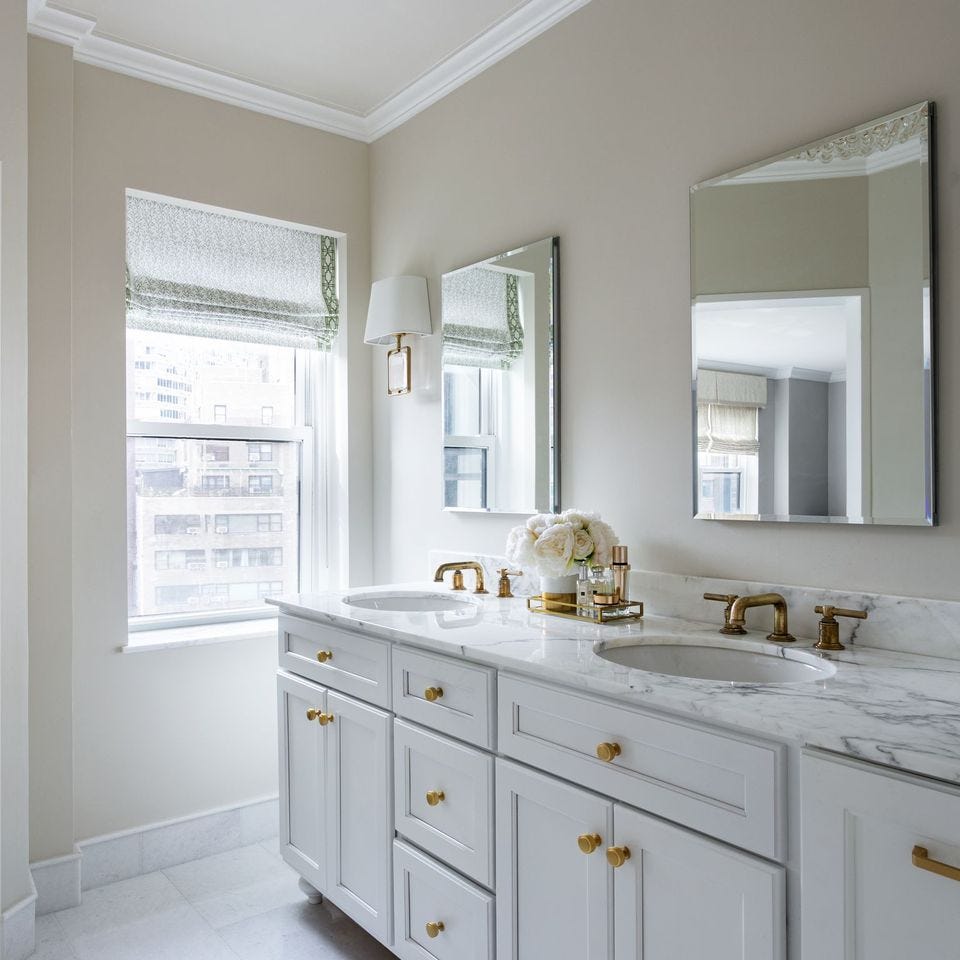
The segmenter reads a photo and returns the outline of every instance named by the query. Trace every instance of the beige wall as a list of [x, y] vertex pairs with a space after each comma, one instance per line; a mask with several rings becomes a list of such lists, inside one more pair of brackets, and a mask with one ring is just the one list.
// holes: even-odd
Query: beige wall
[[[929, 97], [941, 106], [940, 259], [947, 266], [958, 258], [960, 126], [949, 120], [960, 106], [955, 40], [960, 31], [960, 5], [946, 0], [925, 0], [908, 8], [893, 0], [814, 1], [802, 4], [753, 0], [636, 3], [632, 0], [597, 0], [371, 147], [373, 277], [409, 272], [426, 274], [436, 310], [441, 272], [535, 237], [559, 233], [562, 265], [562, 477], [565, 504], [600, 509], [632, 548], [634, 565], [668, 571], [956, 598], [955, 560], [960, 543], [956, 493], [960, 479], [960, 382], [948, 373], [960, 360], [960, 328], [950, 322], [960, 297], [960, 278], [947, 269], [940, 279], [941, 305], [941, 527], [933, 529], [695, 522], [691, 517], [689, 258], [689, 185]], [[513, 517], [443, 515], [435, 478], [439, 471], [438, 337], [418, 345], [425, 389], [397, 401], [383, 397], [383, 371], [374, 366], [376, 578], [391, 581], [424, 574], [430, 547], [500, 552]], [[597, 432], [613, 421], [627, 438], [596, 444]]]
[[[34, 583], [35, 657], [50, 670], [50, 688], [35, 686], [39, 744], [32, 761], [34, 790], [70, 792], [69, 722], [59, 734], [37, 714], [55, 689], [69, 689], [72, 645], [74, 830], [66, 831], [67, 801], [63, 798], [35, 804], [34, 857], [65, 852], [70, 833], [81, 839], [277, 793], [274, 673], [277, 649], [270, 640], [236, 642], [149, 653], [119, 654], [125, 635], [124, 190], [134, 188], [347, 233], [346, 320], [338, 375], [344, 386], [341, 401], [350, 426], [348, 491], [350, 519], [349, 567], [343, 575], [361, 584], [370, 577], [370, 355], [361, 340], [369, 287], [368, 148], [363, 144], [69, 61], [70, 51], [35, 39], [32, 43], [32, 133], [52, 144], [67, 142], [72, 121], [72, 204], [63, 177], [69, 158], [35, 162], [32, 263], [43, 265], [47, 291], [38, 301], [31, 364], [37, 375], [31, 430], [36, 472], [62, 455], [59, 483], [64, 499], [53, 518], [34, 515], [33, 546], [40, 558], [65, 548], [72, 558], [72, 603], [57, 581], [68, 574], [62, 561], [52, 585], [37, 564]], [[72, 251], [63, 248], [72, 212]], [[68, 522], [69, 535], [61, 539], [57, 528]], [[62, 311], [72, 301], [69, 324]], [[40, 609], [44, 589], [50, 607]]]
[[26, 428], [27, 384], [27, 83], [26, 4], [21, 0], [0, 3], [0, 231], [0, 862], [0, 910], [7, 910], [32, 892], [28, 870], [28, 769], [27, 558], [27, 441]]

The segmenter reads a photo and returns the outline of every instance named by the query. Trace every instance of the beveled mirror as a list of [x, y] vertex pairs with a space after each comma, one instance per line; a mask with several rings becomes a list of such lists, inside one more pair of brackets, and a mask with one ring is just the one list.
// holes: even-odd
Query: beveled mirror
[[559, 349], [559, 305], [558, 238], [552, 236], [442, 275], [441, 291], [443, 397], [443, 509], [507, 513], [553, 512], [559, 509], [558, 379]]
[[694, 186], [691, 192], [691, 258], [694, 418], [694, 505], [697, 518], [873, 524], [933, 525], [936, 521], [934, 371], [934, 104], [922, 103]]

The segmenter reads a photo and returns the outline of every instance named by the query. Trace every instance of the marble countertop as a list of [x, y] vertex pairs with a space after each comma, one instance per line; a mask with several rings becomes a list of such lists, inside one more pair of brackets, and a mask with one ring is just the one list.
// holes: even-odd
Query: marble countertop
[[[395, 612], [364, 609], [345, 602], [347, 597], [392, 590], [413, 593], [448, 593], [431, 583], [397, 585], [340, 592], [281, 597], [274, 601], [284, 612], [486, 664], [501, 669], [591, 691], [612, 698], [835, 752], [960, 784], [960, 662], [862, 647], [828, 655], [838, 670], [831, 678], [783, 684], [739, 684], [668, 676], [622, 666], [598, 657], [594, 651], [599, 642], [679, 635], [699, 643], [770, 647], [763, 632], [751, 632], [741, 640], [719, 636], [716, 624], [652, 616], [631, 623], [599, 626], [529, 612], [523, 598], [506, 600], [462, 594], [464, 608], [446, 612]], [[793, 650], [810, 650], [813, 641], [800, 640], [777, 651], [788, 658]]]

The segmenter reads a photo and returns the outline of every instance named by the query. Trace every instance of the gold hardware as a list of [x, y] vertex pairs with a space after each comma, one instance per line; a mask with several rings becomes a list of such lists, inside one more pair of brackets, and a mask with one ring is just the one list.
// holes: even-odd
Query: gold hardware
[[513, 598], [511, 587], [510, 576], [521, 576], [523, 571], [510, 572], [506, 567], [499, 570], [498, 598]]
[[787, 605], [782, 595], [775, 593], [768, 593], [757, 595], [736, 598], [731, 605], [729, 619], [732, 627], [745, 627], [745, 614], [747, 609], [754, 607], [770, 605], [774, 607], [774, 628], [772, 633], [768, 634], [767, 639], [774, 642], [788, 643], [796, 640], [789, 632], [787, 623], [788, 617]]
[[618, 847], [612, 846], [607, 848], [607, 861], [613, 868], [618, 868], [624, 865], [631, 856], [630, 850], [625, 846]]
[[814, 608], [816, 613], [822, 614], [822, 618], [819, 622], [819, 641], [814, 645], [814, 649], [824, 651], [837, 651], [844, 650], [845, 646], [839, 641], [839, 625], [836, 620], [837, 616], [861, 619], [867, 619], [868, 615], [867, 611], [842, 609], [827, 605], [819, 605]]
[[738, 595], [728, 594], [704, 593], [702, 597], [706, 600], [721, 602], [725, 604], [724, 615], [724, 626], [718, 631], [724, 635], [744, 635], [747, 631], [742, 625], [738, 626], [731, 624], [730, 620], [730, 616], [733, 603], [738, 599]]
[[[402, 339], [407, 333], [397, 333], [391, 335], [396, 337], [396, 346], [387, 352], [387, 396], [405, 395], [411, 393], [411, 347], [402, 345]], [[401, 383], [395, 384], [391, 375], [393, 368], [398, 364], [402, 366]]]
[[445, 800], [445, 793], [442, 789], [438, 791], [432, 790], [426, 793], [426, 800], [429, 806], [436, 806], [440, 803]]
[[919, 845], [914, 845], [912, 852], [912, 862], [915, 867], [945, 878], [960, 882], [960, 869], [929, 857], [928, 849]]
[[325, 726], [329, 724], [334, 722], [334, 715], [331, 713], [319, 713], [316, 718], [321, 726]]
[[610, 742], [602, 742], [596, 748], [596, 756], [605, 762], [611, 762], [622, 753], [620, 743]]
[[441, 921], [431, 921], [425, 924], [427, 936], [431, 938], [436, 938], [440, 932], [445, 931], [445, 924]]
[[445, 573], [449, 571], [454, 571], [452, 590], [465, 590], [462, 570], [467, 569], [474, 570], [476, 577], [476, 583], [475, 594], [485, 594], [489, 592], [485, 589], [483, 568], [479, 562], [475, 561], [442, 563], [435, 572], [434, 582], [442, 583]]
[[606, 606], [591, 605], [586, 613], [577, 613], [578, 607], [576, 602], [562, 601], [556, 598], [564, 595], [547, 594], [527, 598], [527, 607], [529, 612], [597, 624], [614, 622], [619, 623], [642, 619], [644, 611], [643, 601], [626, 601]]
[[430, 702], [434, 702], [443, 697], [444, 693], [443, 689], [439, 687], [431, 686], [424, 691], [424, 698]]
[[311, 708], [306, 711], [306, 714], [308, 721], [313, 721], [317, 719], [321, 714], [321, 710]]
[[602, 843], [602, 838], [597, 834], [583, 834], [578, 837], [578, 846], [581, 852], [585, 854], [592, 854]]
[[322, 650], [317, 652], [316, 659], [321, 663], [325, 663], [328, 661], [333, 659], [333, 652], [329, 650]]

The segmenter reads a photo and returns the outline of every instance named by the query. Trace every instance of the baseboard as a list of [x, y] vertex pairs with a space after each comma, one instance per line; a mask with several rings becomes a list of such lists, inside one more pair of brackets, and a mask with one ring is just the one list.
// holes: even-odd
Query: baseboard
[[38, 916], [79, 905], [81, 897], [81, 855], [79, 851], [68, 855], [37, 862], [31, 864], [31, 872], [37, 893], [36, 912]]
[[34, 953], [36, 936], [36, 911], [37, 893], [35, 888], [32, 893], [5, 911], [0, 916], [0, 956], [5, 960], [24, 960]]
[[250, 803], [216, 810], [82, 841], [78, 845], [81, 865], [80, 888], [86, 890], [254, 843], [276, 836], [279, 829], [279, 798], [272, 797]]

